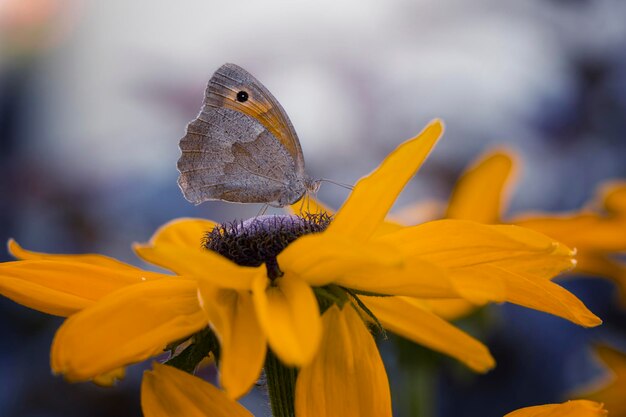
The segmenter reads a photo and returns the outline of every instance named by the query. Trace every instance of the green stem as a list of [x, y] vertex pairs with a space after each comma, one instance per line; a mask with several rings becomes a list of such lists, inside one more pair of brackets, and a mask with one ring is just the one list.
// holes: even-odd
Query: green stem
[[295, 396], [295, 386], [297, 369], [288, 367], [281, 363], [274, 353], [268, 350], [265, 365], [265, 370], [270, 401], [273, 417], [295, 417], [295, 411], [294, 404]]
[[408, 415], [419, 417], [433, 417], [436, 406], [435, 387], [437, 376], [436, 370], [437, 354], [428, 350], [409, 341], [396, 337], [394, 338], [398, 355], [398, 362], [401, 368], [400, 375], [400, 380], [404, 389], [399, 391], [397, 400], [401, 410], [408, 410]]

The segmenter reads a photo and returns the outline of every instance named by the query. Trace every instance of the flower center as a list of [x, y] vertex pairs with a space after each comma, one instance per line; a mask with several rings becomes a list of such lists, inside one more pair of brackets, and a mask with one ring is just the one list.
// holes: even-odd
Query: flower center
[[291, 243], [303, 235], [322, 232], [327, 228], [332, 218], [327, 213], [312, 214], [308, 213], [301, 217], [294, 215], [268, 215], [260, 216], [243, 221], [237, 221], [218, 225], [206, 234], [203, 244], [205, 248], [216, 252], [242, 266], [259, 266], [265, 262], [268, 272], [268, 277], [274, 279], [282, 275], [276, 259], [277, 255]]

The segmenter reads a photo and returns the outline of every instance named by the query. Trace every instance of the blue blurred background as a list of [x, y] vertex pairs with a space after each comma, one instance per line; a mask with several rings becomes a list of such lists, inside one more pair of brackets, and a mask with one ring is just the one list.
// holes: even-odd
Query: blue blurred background
[[[255, 216], [260, 207], [210, 202], [194, 208], [184, 200], [176, 185], [178, 144], [187, 123], [198, 113], [208, 77], [224, 62], [238, 63], [259, 78], [282, 103], [299, 134], [310, 175], [351, 183], [374, 168], [388, 152], [437, 116], [446, 121], [446, 134], [416, 179], [409, 184], [398, 205], [427, 198], [446, 199], [459, 173], [474, 158], [495, 144], [517, 150], [524, 163], [510, 211], [576, 209], [593, 195], [594, 187], [604, 179], [626, 177], [626, 2], [619, 0], [529, 0], [522, 2], [488, 0], [346, 1], [289, 2], [276, 0], [225, 2], [190, 0], [167, 3], [144, 1], [0, 0], [0, 242], [13, 237], [28, 249], [70, 253], [99, 252], [138, 264], [129, 247], [132, 241], [145, 241], [158, 226], [177, 216], [201, 216], [220, 221]], [[491, 308], [488, 328], [474, 331], [492, 350], [499, 366], [487, 376], [473, 376], [451, 362], [396, 339], [381, 343], [392, 384], [396, 417], [416, 415], [412, 404], [425, 389], [407, 369], [406, 358], [418, 357], [422, 371], [435, 361], [443, 371], [427, 373], [433, 417], [500, 416], [518, 407], [565, 400], [570, 391], [602, 372], [589, 354], [589, 343], [602, 339], [624, 344], [625, 315], [617, 306], [612, 285], [601, 280], [577, 279], [564, 283], [607, 323], [591, 332], [544, 314], [509, 306]], [[5, 417], [44, 416], [140, 416], [138, 390], [143, 366], [132, 367], [127, 380], [112, 390], [85, 384], [69, 384], [49, 373], [48, 350], [59, 320], [0, 299], [0, 415]], [[339, 187], [324, 185], [318, 197], [336, 209], [348, 193]], [[245, 401], [258, 416], [270, 415], [264, 397], [258, 392]], [[6, 251], [0, 251], [0, 260], [10, 260]]]

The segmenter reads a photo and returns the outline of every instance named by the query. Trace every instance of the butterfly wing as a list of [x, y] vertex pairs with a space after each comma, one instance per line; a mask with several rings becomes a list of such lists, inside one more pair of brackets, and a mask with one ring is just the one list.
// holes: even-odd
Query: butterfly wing
[[[210, 79], [206, 90], [205, 105], [210, 107], [231, 109], [245, 114], [260, 122], [284, 147], [294, 160], [296, 169], [299, 173], [304, 174], [304, 161], [301, 147], [295, 130], [286, 113], [280, 104], [263, 84], [242, 68], [234, 64], [228, 63], [219, 68]], [[247, 96], [246, 100], [242, 101], [238, 99], [238, 94], [243, 91]]]
[[266, 203], [277, 206], [289, 204], [286, 200], [297, 199], [304, 193], [304, 186], [299, 182], [295, 172], [294, 162], [284, 147], [259, 122], [244, 114], [228, 109], [205, 108], [196, 119], [188, 125], [186, 135], [179, 141], [182, 154], [178, 162], [179, 178], [178, 183], [186, 199], [196, 204], [209, 200], [220, 200], [245, 203]]
[[[246, 203], [262, 202], [277, 206], [284, 206], [298, 200], [305, 191], [304, 178], [304, 163], [300, 146], [293, 127], [281, 106], [265, 87], [243, 69], [232, 64], [226, 64], [216, 71], [208, 84], [203, 108], [197, 118], [188, 125], [186, 135], [180, 140], [181, 156], [177, 164], [180, 174], [178, 183], [186, 199], [197, 204], [207, 200], [221, 200]], [[245, 92], [245, 101], [240, 100]]]

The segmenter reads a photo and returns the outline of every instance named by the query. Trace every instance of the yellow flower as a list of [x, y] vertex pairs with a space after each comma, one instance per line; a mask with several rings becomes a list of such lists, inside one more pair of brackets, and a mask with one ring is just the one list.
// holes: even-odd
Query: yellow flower
[[580, 396], [595, 401], [603, 402], [610, 412], [612, 417], [626, 417], [626, 354], [608, 346], [601, 345], [595, 348], [595, 352], [608, 369], [607, 375], [592, 386], [579, 393]]
[[[34, 254], [12, 244], [13, 253], [24, 260], [0, 265], [0, 292], [18, 302], [46, 312], [70, 316], [56, 333], [51, 352], [52, 369], [75, 381], [109, 376], [124, 366], [157, 355], [170, 343], [191, 337], [190, 345], [200, 344], [199, 332], [209, 325], [219, 340], [220, 385], [232, 399], [245, 394], [258, 378], [269, 348], [283, 364], [300, 368], [295, 401], [300, 415], [331, 415], [344, 404], [379, 404], [360, 411], [363, 416], [391, 415], [386, 372], [364, 321], [371, 321], [416, 342], [455, 357], [476, 371], [484, 372], [495, 364], [485, 346], [434, 314], [424, 300], [464, 298], [476, 303], [507, 301], [555, 314], [584, 326], [595, 326], [601, 322], [573, 295], [549, 280], [572, 265], [572, 250], [544, 235], [518, 226], [492, 226], [461, 220], [442, 220], [406, 228], [383, 221], [395, 199], [425, 159], [443, 131], [437, 120], [416, 137], [399, 146], [373, 173], [359, 181], [326, 230], [282, 242], [276, 253], [266, 253], [268, 248], [253, 239], [254, 249], [242, 247], [243, 255], [233, 253], [206, 250], [200, 243], [208, 230], [216, 238], [208, 242], [237, 240], [243, 235], [277, 229], [276, 223], [287, 223], [287, 233], [298, 227], [310, 228], [316, 225], [298, 217], [265, 217], [216, 228], [213, 222], [197, 219], [178, 219], [162, 227], [147, 244], [134, 247], [141, 258], [176, 273], [172, 275], [150, 273], [98, 255], [79, 256]], [[263, 258], [247, 263], [249, 253], [264, 252]], [[348, 375], [362, 375], [357, 384], [345, 384]], [[312, 402], [312, 393], [324, 390], [324, 398]], [[87, 289], [95, 282], [96, 290]]]

